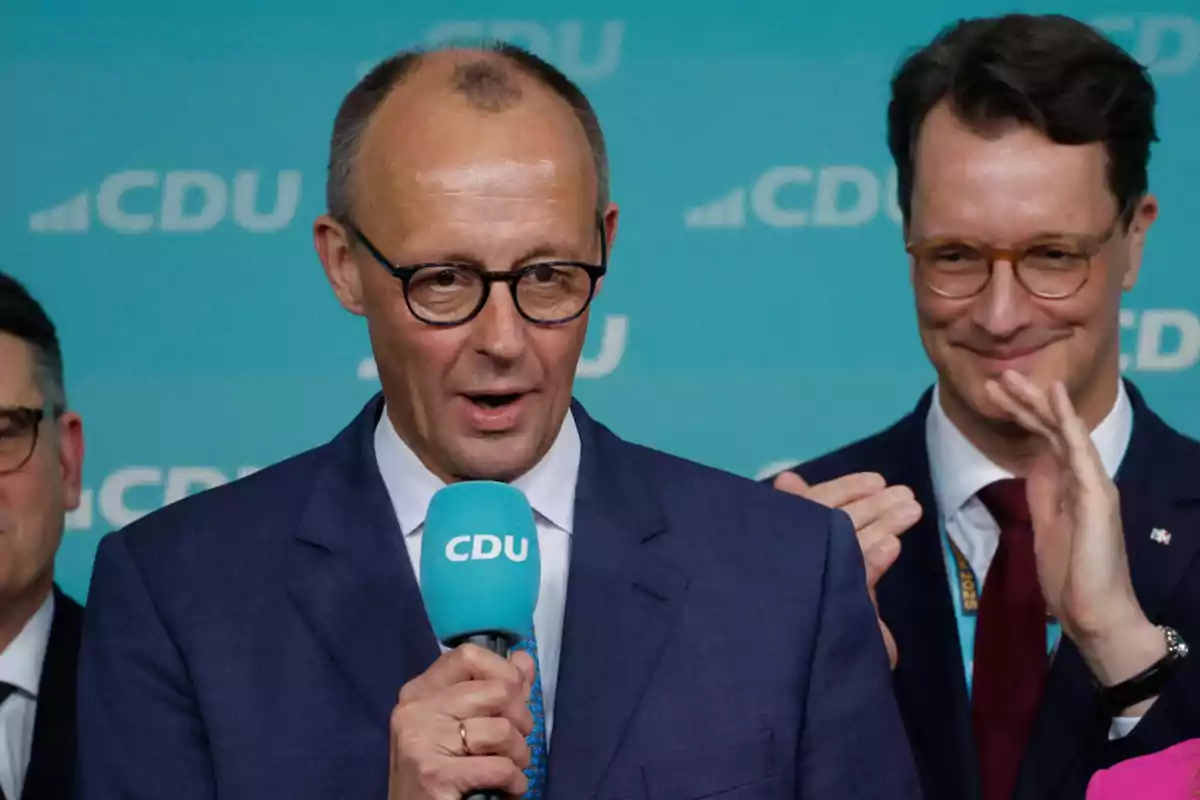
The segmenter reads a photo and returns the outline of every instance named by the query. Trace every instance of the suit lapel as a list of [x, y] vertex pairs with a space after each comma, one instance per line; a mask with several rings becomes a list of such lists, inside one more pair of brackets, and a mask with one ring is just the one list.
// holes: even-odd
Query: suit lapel
[[[1132, 580], [1143, 609], [1152, 622], [1160, 623], [1164, 603], [1200, 550], [1200, 487], [1195, 476], [1196, 452], [1186, 453], [1181, 449], [1182, 438], [1149, 409], [1139, 391], [1129, 382], [1125, 383], [1133, 408], [1133, 429], [1129, 446], [1115, 479], [1121, 496], [1121, 515]], [[1053, 662], [1044, 698], [1023, 766], [1017, 797], [1043, 799], [1054, 796], [1063, 778], [1089, 748], [1103, 747], [1111, 720], [1100, 704], [1091, 673], [1075, 645], [1064, 638]], [[1150, 534], [1156, 527], [1172, 533], [1168, 547], [1155, 542]], [[1092, 737], [1081, 735], [1081, 731], [1095, 731]]]
[[899, 656], [893, 683], [927, 786], [932, 785], [934, 797], [967, 800], [982, 796], [956, 619], [944, 561], [938, 509], [933, 488], [924, 430], [932, 393], [926, 392], [914, 412], [899, 422], [883, 440], [883, 474], [889, 484], [905, 485], [912, 489], [924, 512], [919, 523], [901, 536], [902, 550], [896, 563], [879, 582], [878, 595], [882, 617], [896, 638]]
[[41, 800], [67, 800], [71, 796], [72, 772], [76, 749], [75, 725], [77, 664], [82, 628], [82, 607], [54, 586], [55, 608], [38, 690], [38, 700], [30, 759], [21, 796]]
[[666, 520], [647, 484], [645, 470], [630, 458], [628, 446], [590, 419], [577, 403], [572, 407], [580, 434], [582, 450], [572, 538], [564, 632], [548, 772], [547, 797], [559, 800], [585, 800], [594, 794], [619, 745], [636, 706], [645, 689], [681, 603], [686, 586], [686, 578], [655, 559], [646, 543], [665, 532]]
[[429, 623], [396, 517], [374, 457], [373, 433], [383, 402], [377, 396], [350, 426], [323, 450], [324, 460], [299, 521], [287, 559], [287, 590], [310, 628], [363, 701], [368, 715], [375, 724], [386, 730], [402, 684], [427, 669], [441, 652]]

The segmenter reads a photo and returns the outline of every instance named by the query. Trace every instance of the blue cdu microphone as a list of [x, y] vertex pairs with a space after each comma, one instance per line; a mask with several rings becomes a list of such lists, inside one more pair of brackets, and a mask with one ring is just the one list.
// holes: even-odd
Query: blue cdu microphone
[[426, 609], [437, 639], [450, 648], [469, 641], [505, 655], [517, 640], [532, 633], [533, 616], [540, 586], [540, 563], [537, 532], [533, 512], [522, 492], [506, 483], [473, 481], [450, 484], [435, 494], [428, 509], [422, 540], [420, 579]]
[[[420, 558], [420, 584], [428, 617], [439, 641], [450, 648], [470, 642], [506, 657], [522, 638], [533, 634], [533, 614], [537, 603], [540, 581], [540, 558], [536, 525], [531, 507], [521, 491], [507, 484], [487, 481], [469, 481], [449, 485], [435, 493], [427, 512]], [[470, 794], [465, 800], [501, 800], [504, 794], [495, 791]]]

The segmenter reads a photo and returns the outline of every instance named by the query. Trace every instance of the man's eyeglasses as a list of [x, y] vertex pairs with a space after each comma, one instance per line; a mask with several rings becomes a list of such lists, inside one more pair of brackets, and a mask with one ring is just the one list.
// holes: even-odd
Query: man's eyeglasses
[[530, 322], [543, 325], [562, 324], [577, 318], [586, 310], [594, 295], [597, 283], [607, 270], [607, 245], [603, 217], [597, 216], [597, 228], [601, 244], [601, 261], [599, 265], [563, 260], [541, 261], [510, 271], [486, 271], [473, 266], [453, 263], [426, 263], [404, 266], [393, 264], [351, 221], [341, 220], [374, 258], [394, 277], [402, 282], [406, 303], [415, 317], [430, 325], [451, 326], [463, 324], [474, 318], [485, 307], [493, 283], [507, 283], [519, 313]]
[[1098, 236], [1069, 237], [1030, 242], [1009, 248], [1000, 248], [970, 239], [941, 238], [909, 243], [905, 249], [914, 258], [917, 274], [926, 287], [940, 296], [955, 299], [965, 299], [981, 293], [990, 281], [997, 261], [1004, 260], [1012, 264], [1017, 281], [1034, 296], [1045, 299], [1064, 299], [1073, 295], [1085, 285], [1089, 277], [1092, 259], [1112, 237], [1125, 213], [1118, 214], [1109, 227]]
[[[21, 406], [0, 406], [0, 475], [7, 475], [17, 472], [27, 464], [36, 449], [42, 421], [47, 417], [46, 409]], [[56, 420], [61, 414], [61, 410], [54, 409], [50, 413]]]

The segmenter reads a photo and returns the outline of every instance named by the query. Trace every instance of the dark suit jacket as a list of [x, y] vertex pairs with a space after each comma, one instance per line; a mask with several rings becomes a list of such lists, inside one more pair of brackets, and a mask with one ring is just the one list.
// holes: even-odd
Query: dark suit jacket
[[76, 752], [76, 690], [77, 664], [83, 620], [83, 608], [55, 585], [55, 608], [39, 688], [30, 761], [27, 768], [21, 800], [68, 800], [72, 794], [72, 781]]
[[[849, 518], [745, 480], [624, 442], [574, 406], [582, 449], [547, 795], [552, 800], [685, 800], [718, 796], [723, 800], [916, 798], [917, 784]], [[80, 798], [156, 800], [384, 798], [388, 782], [389, 722], [401, 685], [426, 669], [439, 653], [373, 452], [373, 430], [382, 408], [378, 397], [331, 443], [237, 482], [174, 504], [102, 540], [93, 574], [81, 665]]]
[[[913, 412], [883, 432], [796, 468], [811, 483], [861, 471], [879, 471], [889, 483], [910, 486], [925, 511], [918, 525], [902, 535], [902, 554], [878, 585], [879, 612], [897, 640], [899, 662], [893, 680], [928, 800], [973, 800], [981, 791], [954, 608], [948, 589], [925, 435], [931, 392], [926, 392]], [[1174, 431], [1148, 408], [1137, 388], [1127, 382], [1134, 418], [1131, 442], [1117, 476], [1127, 548], [1135, 590], [1150, 620], [1175, 627], [1193, 647], [1200, 646], [1200, 487], [1200, 444]], [[1108, 742], [1111, 717], [1104, 712], [1090, 673], [1075, 647], [1064, 637], [1055, 657], [1031, 742], [1024, 759], [1016, 795], [1021, 800], [1083, 800], [1088, 779], [1096, 770], [1131, 756], [1152, 752], [1200, 734], [1200, 659], [1194, 655], [1127, 739]], [[1172, 532], [1170, 546], [1157, 545], [1149, 536], [1155, 527]]]

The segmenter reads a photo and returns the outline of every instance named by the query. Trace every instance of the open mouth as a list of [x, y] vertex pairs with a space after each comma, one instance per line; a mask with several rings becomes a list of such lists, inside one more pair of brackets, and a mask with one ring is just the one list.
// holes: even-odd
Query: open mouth
[[503, 393], [499, 394], [470, 394], [466, 395], [471, 402], [485, 409], [501, 409], [515, 402], [521, 398], [523, 394], [517, 393]]
[[523, 392], [484, 392], [463, 394], [466, 404], [468, 424], [477, 431], [489, 431], [495, 433], [511, 430], [518, 423], [525, 405], [523, 400], [527, 393]]

